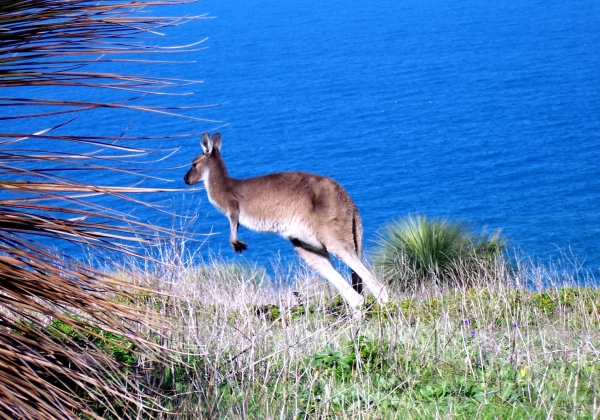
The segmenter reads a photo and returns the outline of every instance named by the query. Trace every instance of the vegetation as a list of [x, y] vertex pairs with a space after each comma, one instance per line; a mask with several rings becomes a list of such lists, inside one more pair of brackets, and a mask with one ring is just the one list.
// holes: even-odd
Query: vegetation
[[[470, 277], [470, 286], [450, 289], [432, 284], [417, 291], [404, 292], [392, 286], [392, 304], [382, 308], [369, 298], [363, 322], [353, 321], [346, 312], [343, 301], [331, 293], [326, 283], [309, 281], [306, 272], [274, 282], [257, 270], [215, 262], [199, 268], [189, 259], [163, 288], [169, 288], [170, 296], [137, 298], [137, 305], [157, 307], [179, 332], [162, 341], [164, 347], [181, 350], [181, 356], [168, 371], [151, 368], [141, 359], [135, 364], [146, 365], [144, 383], [162, 384], [161, 405], [174, 408], [172, 413], [156, 417], [182, 419], [210, 418], [387, 419], [485, 419], [504, 418], [527, 419], [596, 418], [600, 409], [597, 404], [599, 394], [600, 290], [577, 286], [574, 277], [567, 278], [550, 270], [521, 263], [516, 271], [497, 266], [495, 273], [461, 273]], [[149, 273], [145, 267], [136, 272], [134, 281], [155, 283], [161, 273]], [[548, 287], [542, 291], [531, 291], [526, 285], [543, 283]], [[573, 284], [561, 288], [554, 284]]]
[[[150, 352], [157, 344], [136, 332], [140, 323], [159, 332], [165, 325], [150, 312], [131, 305], [131, 295], [140, 293], [127, 282], [120, 280], [56, 250], [51, 244], [63, 249], [72, 246], [125, 255], [136, 255], [134, 244], [145, 243], [157, 230], [135, 220], [127, 212], [100, 206], [93, 196], [109, 195], [123, 202], [136, 202], [129, 193], [159, 191], [133, 187], [136, 183], [151, 177], [138, 169], [154, 150], [138, 145], [154, 138], [126, 136], [127, 122], [114, 135], [102, 136], [97, 133], [85, 133], [74, 123], [77, 119], [94, 118], [98, 109], [131, 118], [133, 112], [150, 112], [160, 115], [177, 115], [178, 111], [149, 105], [142, 100], [153, 93], [167, 94], [169, 90], [191, 82], [115, 73], [96, 67], [100, 63], [106, 67], [125, 60], [149, 63], [148, 57], [160, 52], [163, 62], [166, 51], [159, 46], [148, 47], [145, 39], [158, 29], [181, 23], [180, 19], [151, 16], [137, 12], [148, 5], [157, 6], [177, 3], [170, 0], [132, 2], [123, 0], [94, 1], [88, 0], [16, 0], [0, 2], [0, 105], [2, 109], [0, 128], [0, 418], [31, 419], [96, 418], [110, 416], [121, 418], [135, 410], [124, 411], [118, 407], [132, 406], [139, 410], [161, 410], [122, 368], [130, 360], [121, 360], [119, 351]], [[103, 179], [107, 171], [118, 171], [125, 181], [130, 175], [129, 185], [107, 186], [85, 180]], [[106, 95], [107, 91], [122, 92], [118, 95]], [[104, 408], [93, 411], [91, 405]]]
[[457, 274], [467, 271], [493, 270], [494, 265], [500, 262], [505, 248], [505, 241], [498, 232], [489, 235], [484, 232], [478, 235], [472, 233], [463, 225], [444, 219], [429, 220], [424, 216], [409, 216], [390, 223], [379, 232], [377, 243], [379, 247], [375, 255], [375, 264], [381, 276], [391, 283], [395, 283], [402, 288], [416, 288], [433, 281], [449, 284], [464, 285], [465, 279]]

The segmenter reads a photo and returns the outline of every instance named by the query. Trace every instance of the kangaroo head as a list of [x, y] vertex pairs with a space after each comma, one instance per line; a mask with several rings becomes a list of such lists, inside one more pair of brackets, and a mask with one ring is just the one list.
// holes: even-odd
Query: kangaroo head
[[210, 161], [213, 157], [215, 151], [220, 151], [222, 142], [220, 133], [216, 133], [211, 137], [208, 133], [204, 133], [200, 141], [203, 152], [194, 159], [191, 167], [185, 175], [184, 178], [184, 182], [188, 185], [193, 185], [202, 180], [205, 175], [206, 169]]

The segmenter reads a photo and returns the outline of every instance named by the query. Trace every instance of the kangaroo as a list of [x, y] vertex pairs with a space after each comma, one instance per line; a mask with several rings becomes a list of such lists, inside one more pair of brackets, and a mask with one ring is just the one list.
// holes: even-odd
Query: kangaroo
[[[300, 172], [285, 172], [238, 180], [229, 176], [220, 152], [222, 143], [221, 135], [217, 133], [212, 136], [204, 132], [200, 141], [202, 152], [193, 160], [191, 168], [184, 176], [184, 181], [188, 186], [203, 181], [210, 202], [229, 218], [230, 226], [230, 245], [238, 254], [247, 249], [247, 244], [238, 238], [238, 228], [239, 224], [256, 231], [276, 233], [290, 240], [294, 248], [309, 266], [332, 283], [353, 309], [364, 304], [362, 279], [381, 303], [389, 302], [388, 294], [384, 286], [379, 283], [361, 261], [363, 232], [360, 217], [356, 206], [346, 191], [333, 179], [318, 175]], [[336, 256], [352, 269], [352, 286], [347, 282], [331, 263], [330, 253]]]

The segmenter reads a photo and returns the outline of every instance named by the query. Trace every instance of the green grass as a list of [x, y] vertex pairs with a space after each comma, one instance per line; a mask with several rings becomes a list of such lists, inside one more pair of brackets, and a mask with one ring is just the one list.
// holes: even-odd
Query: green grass
[[505, 249], [505, 241], [498, 231], [492, 234], [483, 233], [477, 234], [472, 233], [462, 224], [445, 219], [428, 219], [424, 216], [416, 215], [398, 219], [389, 223], [379, 231], [377, 241], [378, 247], [374, 256], [375, 265], [383, 278], [401, 288], [406, 289], [418, 287], [424, 283], [430, 284], [436, 282], [442, 284], [469, 285], [461, 275], [467, 267], [469, 272], [476, 272], [492, 268], [495, 264], [499, 263]]
[[312, 279], [304, 270], [297, 270], [294, 277], [271, 282], [261, 270], [215, 263], [196, 268], [191, 262], [170, 277], [171, 283], [157, 282], [158, 275], [140, 270], [135, 282], [149, 282], [169, 293], [161, 298], [140, 296], [139, 305], [161, 310], [173, 329], [156, 339], [171, 352], [166, 364], [138, 356], [134, 368], [138, 385], [152, 391], [162, 406], [172, 410], [170, 415], [156, 413], [157, 418], [194, 419], [202, 418], [295, 419], [591, 419], [598, 416], [600, 327], [600, 290], [582, 287], [551, 287], [535, 293], [522, 286], [542, 281], [571, 282], [531, 267], [508, 271], [503, 267], [479, 275], [479, 283], [467, 288], [449, 289], [431, 285], [409, 293], [392, 288], [392, 304], [382, 308], [369, 299], [362, 322], [350, 320], [342, 300], [331, 292], [326, 283]]

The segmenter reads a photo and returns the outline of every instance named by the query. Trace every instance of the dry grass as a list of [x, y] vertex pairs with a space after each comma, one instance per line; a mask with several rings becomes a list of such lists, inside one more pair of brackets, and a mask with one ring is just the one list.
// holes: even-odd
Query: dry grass
[[[166, 283], [164, 274], [139, 271], [138, 281], [169, 291], [171, 298], [143, 302], [160, 310], [180, 332], [164, 344], [186, 354], [174, 367], [168, 404], [174, 411], [164, 418], [274, 418], [331, 419], [532, 418], [596, 418], [599, 411], [597, 403], [600, 342], [600, 294], [597, 289], [563, 286], [577, 279], [523, 261], [510, 270], [501, 264], [486, 272], [477, 271], [478, 279], [470, 279], [470, 288], [444, 289], [433, 286], [407, 292], [395, 291], [391, 305], [381, 309], [374, 303], [360, 323], [348, 317], [342, 300], [332, 295], [326, 283], [315, 280], [302, 268], [290, 277], [268, 280], [260, 270], [212, 261], [199, 267], [197, 259], [179, 260], [179, 275]], [[532, 292], [532, 284], [546, 284], [545, 291]]]

